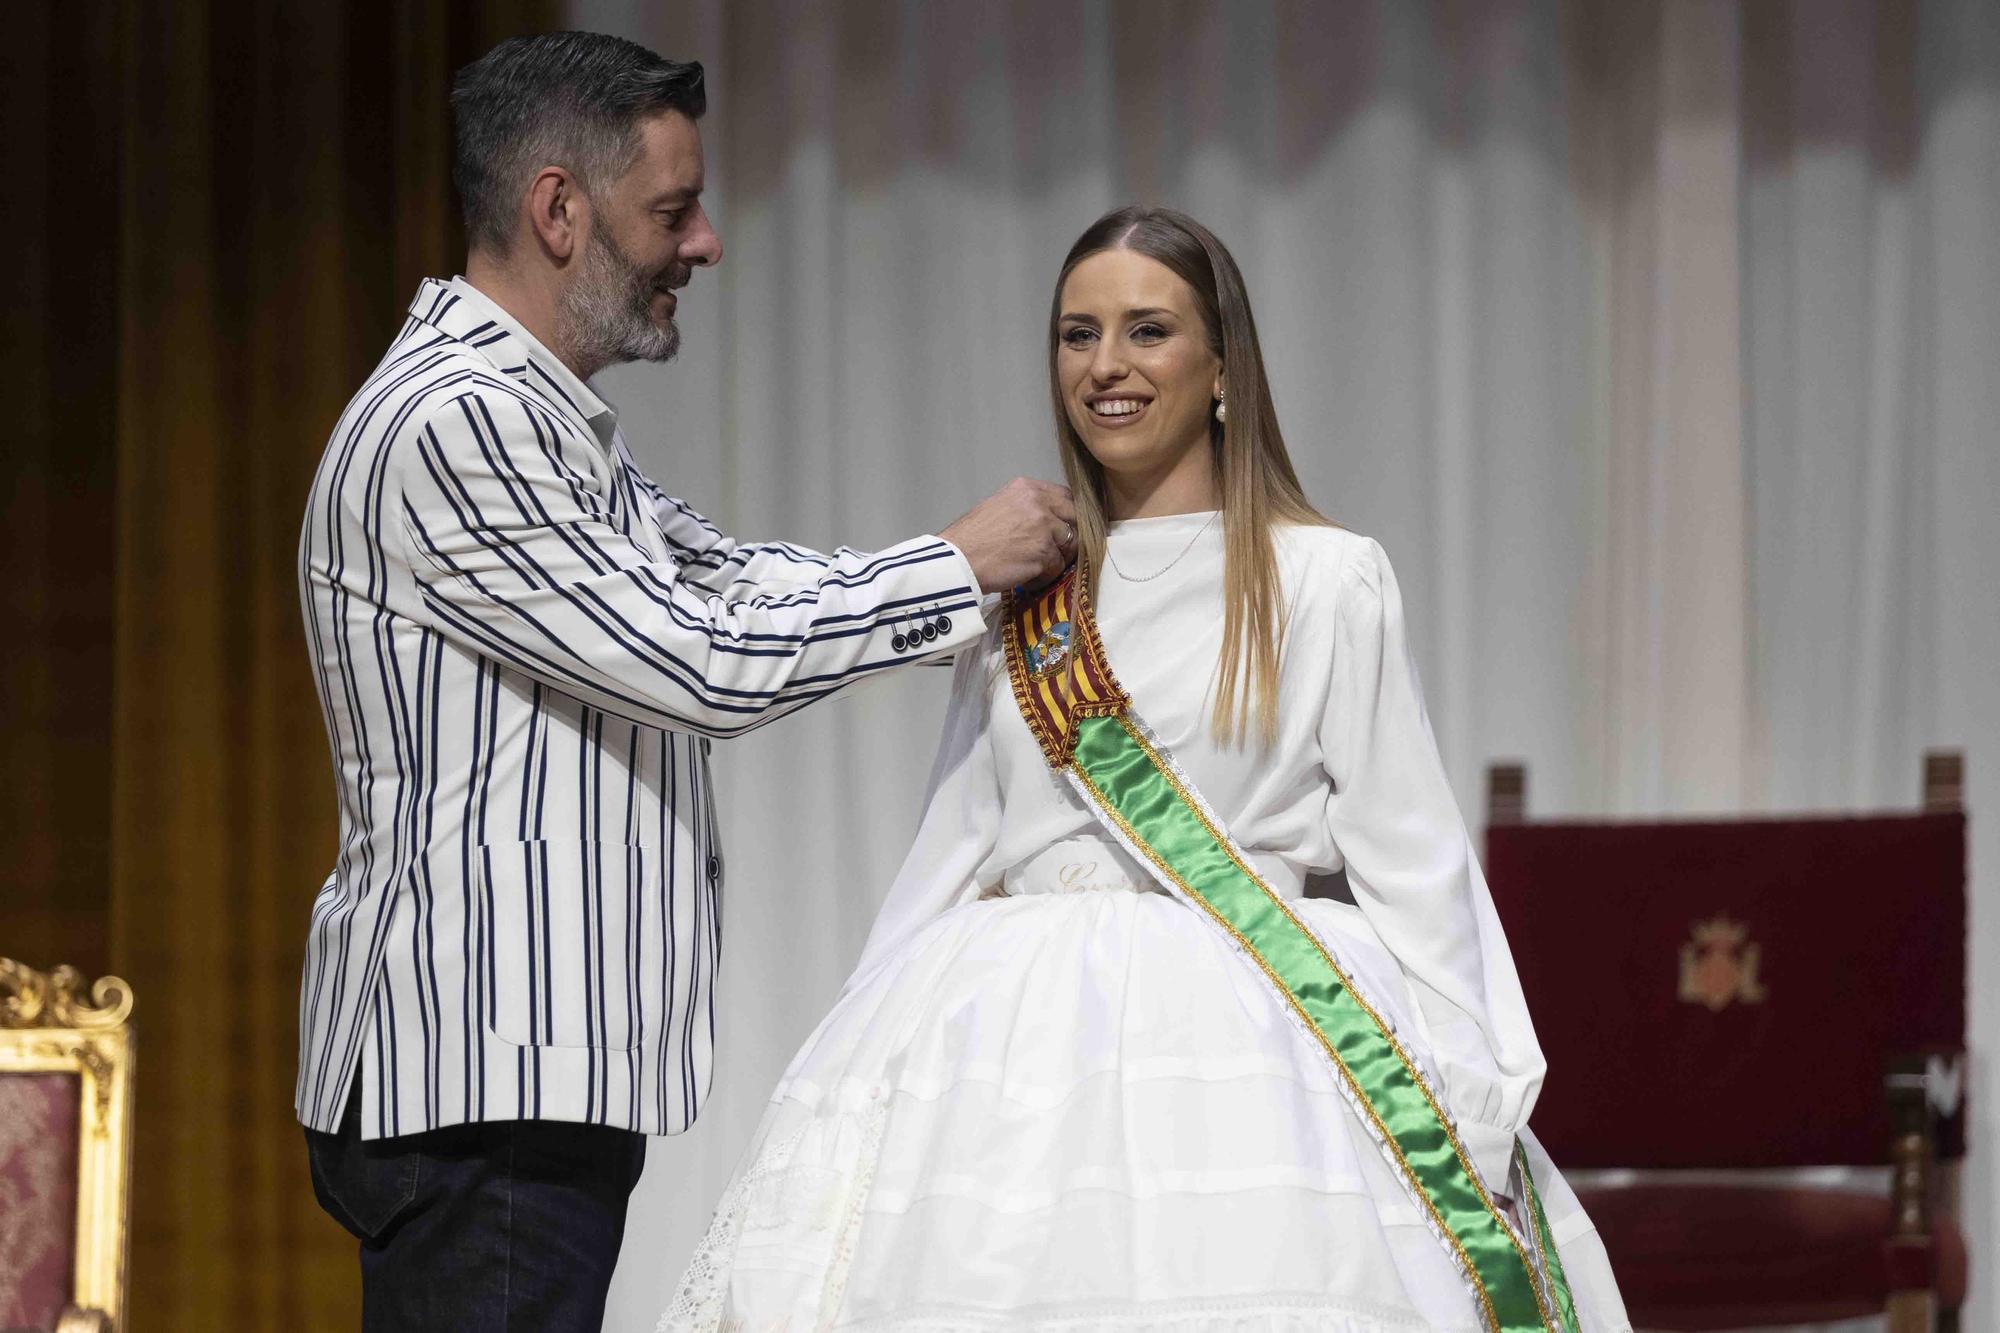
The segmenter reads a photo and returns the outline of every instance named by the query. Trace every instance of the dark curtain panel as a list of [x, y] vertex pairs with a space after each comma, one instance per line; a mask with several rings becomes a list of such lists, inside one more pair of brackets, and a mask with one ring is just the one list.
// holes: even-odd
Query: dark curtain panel
[[65, 960], [97, 972], [108, 962], [115, 464], [116, 295], [118, 238], [118, 81], [112, 58], [116, 14], [108, 7], [31, 4], [0, 18], [0, 93], [21, 206], [15, 212], [19, 241], [0, 270], [0, 366], [9, 420], [0, 433], [0, 608], [0, 873], [0, 952], [43, 967]]
[[4, 101], [28, 237], [1, 279], [12, 426], [0, 455], [7, 636], [0, 702], [0, 954], [121, 973], [134, 984], [140, 1039], [130, 1326], [137, 1330], [353, 1328], [359, 1322], [354, 1245], [314, 1205], [292, 1109], [299, 969], [310, 903], [332, 862], [335, 822], [326, 746], [306, 662], [293, 569], [303, 495], [338, 411], [383, 351], [420, 276], [458, 272], [463, 256], [448, 181], [449, 73], [504, 35], [556, 26], [554, 0], [276, 0], [251, 6], [203, 0], [36, 1], [7, 10]]

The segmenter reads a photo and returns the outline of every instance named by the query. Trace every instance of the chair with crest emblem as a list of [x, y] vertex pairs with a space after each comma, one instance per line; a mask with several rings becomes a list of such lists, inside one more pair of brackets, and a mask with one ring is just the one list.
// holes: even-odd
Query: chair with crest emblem
[[46, 974], [0, 957], [0, 1329], [108, 1333], [124, 1327], [124, 1291], [130, 1180], [133, 1036], [128, 1020], [133, 1001], [126, 983], [106, 976], [89, 987], [74, 969], [63, 967]]
[[1576, 1184], [1608, 1250], [1636, 1328], [1717, 1331], [1887, 1315], [1892, 1333], [1954, 1329], [1967, 1284], [1967, 1248], [1955, 1220], [1956, 1166], [1962, 1158], [1966, 948], [1965, 827], [1958, 753], [1927, 754], [1921, 813], [1667, 822], [1526, 822], [1526, 772], [1516, 764], [1490, 768], [1486, 868], [1551, 1071], [1533, 1115], [1534, 1130]]

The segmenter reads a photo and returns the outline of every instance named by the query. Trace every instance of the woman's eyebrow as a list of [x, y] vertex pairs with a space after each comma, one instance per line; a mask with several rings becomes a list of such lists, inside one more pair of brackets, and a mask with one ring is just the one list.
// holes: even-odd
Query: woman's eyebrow
[[[1132, 308], [1123, 314], [1127, 321], [1141, 319], [1163, 317], [1173, 318], [1175, 313], [1167, 308], [1157, 307]], [[1059, 316], [1059, 322], [1074, 322], [1095, 325], [1099, 322], [1094, 315], [1078, 312], [1066, 312]]]

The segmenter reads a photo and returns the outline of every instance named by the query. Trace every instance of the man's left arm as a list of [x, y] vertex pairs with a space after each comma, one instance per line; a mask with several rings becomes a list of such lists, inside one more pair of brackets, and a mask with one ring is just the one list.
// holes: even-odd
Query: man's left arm
[[[855, 553], [765, 586], [736, 580], [724, 596], [687, 577], [681, 559], [657, 560], [615, 522], [594, 442], [504, 384], [478, 384], [436, 407], [398, 442], [393, 466], [406, 549], [432, 630], [615, 715], [645, 724], [720, 737], [738, 734], [875, 673], [959, 646], [982, 630], [976, 574], [960, 549], [938, 537], [920, 537], [872, 554]], [[953, 617], [915, 652], [895, 637], [942, 615]]]
[[783, 541], [745, 541], [730, 537], [683, 500], [669, 494], [634, 465], [627, 463], [643, 498], [650, 503], [661, 530], [689, 582], [721, 597], [735, 596], [748, 586], [767, 592], [773, 585], [802, 584], [821, 578], [838, 559], [863, 554], [843, 546], [831, 554]]

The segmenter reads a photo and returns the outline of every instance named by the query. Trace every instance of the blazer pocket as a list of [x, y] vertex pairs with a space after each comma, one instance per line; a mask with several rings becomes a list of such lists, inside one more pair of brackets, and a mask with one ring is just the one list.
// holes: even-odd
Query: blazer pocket
[[487, 1026], [499, 1038], [519, 1046], [633, 1049], [643, 1040], [640, 988], [636, 983], [648, 904], [658, 905], [660, 862], [654, 849], [609, 842], [540, 840], [479, 848], [480, 911], [486, 923]]

